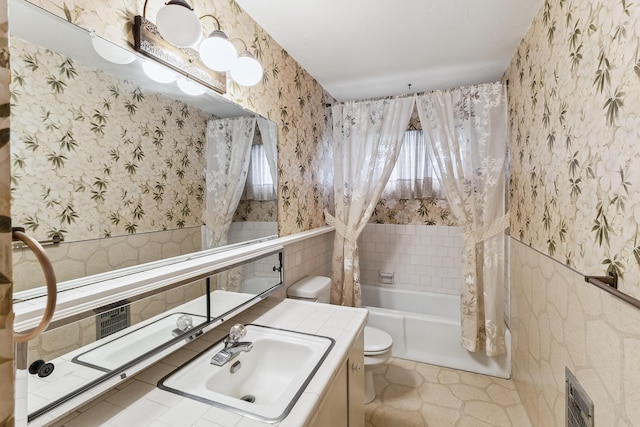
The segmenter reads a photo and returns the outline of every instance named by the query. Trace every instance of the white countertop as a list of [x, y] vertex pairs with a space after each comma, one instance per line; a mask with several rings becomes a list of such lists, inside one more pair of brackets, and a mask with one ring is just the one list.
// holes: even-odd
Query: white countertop
[[183, 347], [79, 409], [50, 425], [54, 426], [77, 427], [103, 426], [112, 427], [151, 426], [156, 427], [183, 426], [212, 427], [245, 427], [275, 425], [256, 420], [157, 388], [156, 384], [163, 377], [224, 337], [231, 325], [237, 323], [261, 325], [331, 337], [337, 342], [287, 417], [277, 425], [284, 427], [300, 427], [307, 424], [317, 409], [324, 392], [346, 359], [349, 350], [360, 329], [364, 327], [368, 313], [364, 308], [353, 308], [270, 297]]

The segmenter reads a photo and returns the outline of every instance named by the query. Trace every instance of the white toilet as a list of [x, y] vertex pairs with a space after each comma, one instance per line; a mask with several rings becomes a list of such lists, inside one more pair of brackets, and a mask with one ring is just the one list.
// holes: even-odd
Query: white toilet
[[287, 289], [287, 298], [304, 300], [313, 302], [328, 303], [330, 302], [330, 296], [331, 280], [329, 277], [319, 276], [308, 276], [295, 283]]
[[[372, 372], [374, 368], [383, 364], [391, 357], [392, 337], [384, 331], [370, 326], [365, 326], [364, 331], [364, 353], [365, 375], [365, 404], [369, 403], [375, 399], [375, 391]], [[287, 297], [289, 298], [324, 303], [330, 303], [330, 297], [331, 279], [323, 276], [308, 276], [298, 281], [287, 289]]]
[[391, 336], [386, 332], [377, 328], [365, 326], [364, 331], [364, 352], [365, 374], [365, 387], [364, 404], [369, 403], [375, 399], [375, 390], [373, 380], [373, 370], [377, 367], [385, 363], [391, 356], [391, 350], [393, 342]]

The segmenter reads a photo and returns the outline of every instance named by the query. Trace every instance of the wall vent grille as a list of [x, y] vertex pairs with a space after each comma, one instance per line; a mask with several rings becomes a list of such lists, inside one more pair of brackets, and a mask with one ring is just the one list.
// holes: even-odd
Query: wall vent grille
[[96, 319], [96, 339], [100, 339], [126, 328], [130, 325], [130, 306], [125, 300], [102, 308], [103, 311], [97, 314]]
[[578, 382], [575, 377], [568, 368], [565, 368], [566, 386], [566, 412], [567, 416], [566, 427], [594, 427], [594, 406], [592, 401]]

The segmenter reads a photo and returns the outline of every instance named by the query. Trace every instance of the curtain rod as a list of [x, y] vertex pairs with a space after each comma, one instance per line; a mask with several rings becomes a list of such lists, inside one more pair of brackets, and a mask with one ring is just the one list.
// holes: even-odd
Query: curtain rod
[[[412, 94], [408, 92], [404, 94], [398, 95], [391, 95], [372, 98], [359, 100], [355, 100], [343, 101], [335, 103], [325, 103], [325, 107], [330, 107], [334, 105], [342, 105], [348, 102], [358, 102], [375, 101], [387, 99], [398, 99], [411, 96], [419, 96], [439, 91], [447, 91], [470, 88], [489, 84], [502, 83], [507, 87], [509, 86], [509, 79], [505, 80], [500, 80], [493, 82], [483, 83], [475, 85], [466, 85], [453, 88], [445, 89], [437, 89], [426, 91], [419, 92], [415, 92]], [[411, 85], [409, 84], [409, 90]]]

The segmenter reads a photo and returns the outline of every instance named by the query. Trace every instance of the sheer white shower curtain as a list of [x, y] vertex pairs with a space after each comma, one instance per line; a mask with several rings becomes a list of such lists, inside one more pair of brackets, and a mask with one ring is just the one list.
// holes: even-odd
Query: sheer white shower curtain
[[505, 353], [504, 294], [505, 264], [504, 257], [505, 247], [504, 230], [509, 226], [509, 215], [505, 211], [505, 187], [507, 152], [507, 110], [505, 89], [501, 83], [495, 83], [444, 91], [436, 91], [417, 97], [417, 107], [429, 153], [435, 164], [434, 169], [452, 211], [461, 229], [464, 242], [463, 251], [461, 296], [462, 345], [470, 351], [485, 350], [489, 357]]
[[227, 243], [229, 229], [245, 185], [250, 157], [250, 151], [254, 137], [256, 117], [238, 117], [232, 118], [211, 120], [207, 123], [206, 144], [206, 195], [204, 220], [206, 225], [206, 249], [221, 246]]
[[352, 102], [332, 106], [333, 128], [333, 141], [335, 217], [325, 211], [327, 223], [334, 226], [336, 230], [332, 268], [332, 278], [331, 303], [350, 306], [359, 306], [361, 300], [357, 238], [369, 220], [398, 157], [398, 153], [415, 104], [413, 96], [408, 98]]

